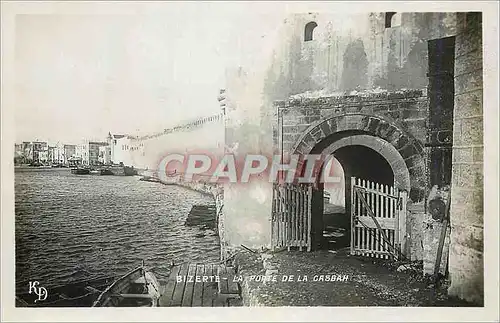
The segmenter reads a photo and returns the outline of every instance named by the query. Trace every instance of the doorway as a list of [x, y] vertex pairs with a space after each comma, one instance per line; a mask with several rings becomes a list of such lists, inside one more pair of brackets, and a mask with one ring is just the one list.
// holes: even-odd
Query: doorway
[[312, 196], [312, 242], [313, 248], [319, 249], [338, 250], [350, 247], [351, 239], [351, 177], [361, 178], [384, 185], [394, 186], [394, 176], [392, 168], [385, 158], [373, 149], [362, 145], [348, 145], [340, 148], [333, 152], [333, 157], [329, 162], [322, 166], [322, 170], [328, 172], [329, 176], [340, 177], [339, 182], [329, 183], [318, 182]]

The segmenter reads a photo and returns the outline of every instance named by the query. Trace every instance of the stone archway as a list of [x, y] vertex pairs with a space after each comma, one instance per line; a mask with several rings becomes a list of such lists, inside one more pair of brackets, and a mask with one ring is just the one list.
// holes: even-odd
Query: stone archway
[[[425, 197], [426, 175], [422, 144], [405, 131], [397, 124], [377, 116], [362, 114], [344, 114], [320, 120], [310, 125], [297, 140], [292, 148], [292, 153], [301, 155], [314, 154], [330, 155], [343, 149], [361, 146], [374, 151], [380, 155], [382, 159], [386, 161], [393, 173], [393, 185], [399, 189], [409, 192], [408, 206], [415, 203], [422, 204]], [[311, 211], [313, 215], [313, 245], [317, 247], [323, 240], [323, 187], [320, 183], [319, 188], [313, 192]], [[346, 192], [346, 214], [349, 213], [347, 200], [350, 190]], [[346, 181], [351, 180], [346, 177]]]
[[422, 144], [396, 124], [378, 116], [354, 113], [335, 116], [317, 121], [309, 126], [297, 140], [291, 150], [292, 154], [300, 154], [304, 155], [316, 153], [322, 153], [327, 149], [337, 149], [342, 146], [355, 144], [368, 147], [382, 154], [393, 168], [398, 187], [409, 191], [409, 198], [414, 203], [421, 202], [425, 199], [426, 173]]
[[411, 187], [409, 171], [402, 157], [394, 147], [380, 138], [369, 135], [354, 135], [339, 139], [322, 151], [323, 155], [330, 155], [339, 149], [344, 147], [357, 145], [371, 148], [378, 147], [377, 151], [382, 157], [386, 159], [393, 172], [394, 178], [394, 185], [399, 189], [404, 190], [409, 192]]

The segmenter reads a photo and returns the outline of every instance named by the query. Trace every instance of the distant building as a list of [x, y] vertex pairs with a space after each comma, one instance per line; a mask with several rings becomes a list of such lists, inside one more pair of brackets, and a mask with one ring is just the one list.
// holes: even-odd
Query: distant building
[[108, 139], [108, 143], [110, 147], [111, 159], [112, 163], [116, 164], [123, 163], [124, 165], [131, 166], [131, 158], [130, 154], [131, 148], [131, 141], [129, 136], [125, 135], [113, 135], [109, 132]]
[[76, 157], [76, 145], [65, 144], [63, 147], [63, 162], [65, 165], [69, 164], [69, 159], [73, 157]]
[[36, 162], [44, 163], [48, 161], [48, 143], [46, 142], [35, 141], [33, 144], [32, 153], [33, 151], [33, 161]]
[[99, 146], [99, 155], [98, 160], [100, 164], [108, 165], [111, 164], [111, 150], [110, 146], [106, 144], [105, 146]]
[[75, 157], [79, 157], [82, 165], [89, 165], [89, 141], [85, 140], [80, 144], [76, 145], [76, 150]]
[[55, 147], [54, 154], [54, 163], [60, 164], [64, 164], [64, 145], [60, 143], [57, 143]]
[[100, 150], [101, 147], [105, 147], [109, 144], [105, 142], [89, 142], [88, 145], [88, 156], [89, 165], [97, 165], [101, 163], [99, 160]]
[[33, 143], [31, 142], [24, 142], [20, 145], [22, 145], [22, 153], [26, 163], [30, 163], [33, 162]]
[[48, 146], [48, 162], [52, 163], [56, 163], [56, 147], [54, 146]]
[[22, 144], [15, 144], [15, 156], [18, 157], [22, 156], [23, 153], [22, 148]]
[[17, 164], [21, 164], [26, 162], [24, 156], [23, 145], [21, 144], [15, 144], [14, 157], [14, 163]]
[[48, 150], [43, 150], [38, 152], [38, 159], [37, 161], [44, 164], [49, 162]]

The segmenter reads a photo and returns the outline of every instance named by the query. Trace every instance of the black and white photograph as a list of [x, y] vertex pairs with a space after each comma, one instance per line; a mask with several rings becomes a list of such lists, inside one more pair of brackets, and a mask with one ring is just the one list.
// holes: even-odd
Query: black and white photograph
[[[2, 1], [2, 320], [86, 319], [81, 313], [106, 314], [95, 307], [121, 307], [109, 320], [172, 320], [177, 310], [201, 320], [233, 320], [315, 320], [315, 311], [328, 311], [316, 320], [359, 319], [388, 320], [444, 319], [498, 321], [498, 2], [378, 2], [208, 2]], [[384, 314], [374, 309], [421, 309], [411, 314]], [[137, 306], [158, 308], [138, 311]], [[292, 312], [307, 309], [294, 318]], [[264, 309], [274, 314], [258, 315]]]

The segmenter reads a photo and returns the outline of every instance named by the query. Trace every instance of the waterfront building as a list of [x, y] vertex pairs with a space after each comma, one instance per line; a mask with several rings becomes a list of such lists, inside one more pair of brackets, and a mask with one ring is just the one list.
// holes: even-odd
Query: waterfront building
[[51, 163], [56, 163], [57, 161], [56, 151], [56, 147], [54, 146], [50, 146], [49, 144], [47, 153], [48, 157], [48, 162]]
[[55, 146], [54, 153], [54, 163], [59, 164], [64, 164], [64, 146], [62, 143], [58, 142]]
[[131, 153], [131, 139], [133, 138], [127, 135], [113, 134], [109, 133], [107, 140], [110, 147], [111, 163], [118, 164], [122, 163], [127, 166], [132, 166], [130, 151]]
[[32, 159], [34, 162], [45, 163], [48, 161], [48, 143], [46, 142], [38, 141], [34, 141], [33, 144], [32, 149], [33, 159]]
[[100, 142], [90, 141], [88, 144], [88, 159], [89, 165], [97, 165], [101, 164], [100, 159], [99, 161], [100, 152], [100, 148], [102, 147], [106, 147], [108, 144], [105, 142]]
[[83, 166], [89, 165], [89, 140], [85, 140], [79, 144], [76, 145], [75, 153], [75, 157], [78, 157], [81, 161], [81, 165], [85, 165]]
[[14, 155], [14, 160], [15, 164], [19, 164], [26, 163], [23, 148], [23, 144], [15, 144]]
[[37, 161], [43, 164], [47, 164], [49, 161], [48, 148], [47, 150], [43, 150], [38, 152], [38, 159]]
[[98, 161], [100, 164], [107, 165], [111, 164], [111, 147], [107, 144], [105, 145], [99, 146], [99, 154]]
[[76, 145], [68, 144], [64, 144], [63, 147], [63, 164], [68, 165], [69, 163], [69, 159], [73, 157], [76, 157]]
[[25, 141], [25, 142], [22, 143], [22, 153], [26, 163], [30, 163], [33, 162], [33, 144], [34, 143]]

